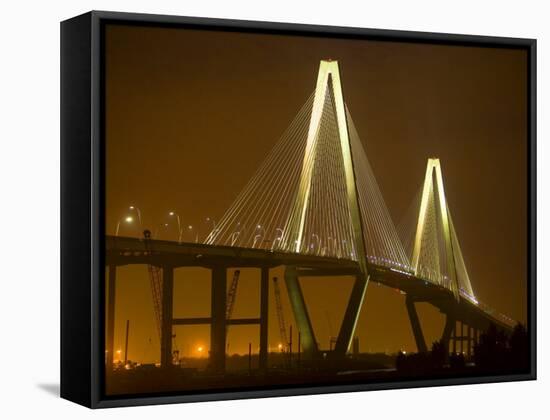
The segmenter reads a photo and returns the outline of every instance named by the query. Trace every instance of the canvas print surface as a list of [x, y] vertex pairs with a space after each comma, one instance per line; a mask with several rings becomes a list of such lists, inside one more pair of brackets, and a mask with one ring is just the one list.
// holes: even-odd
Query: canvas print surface
[[105, 396], [201, 392], [365, 383], [517, 373], [528, 371], [528, 178], [528, 63], [526, 50], [435, 44], [118, 24], [105, 26], [104, 61], [105, 99], [105, 273], [104, 290]]

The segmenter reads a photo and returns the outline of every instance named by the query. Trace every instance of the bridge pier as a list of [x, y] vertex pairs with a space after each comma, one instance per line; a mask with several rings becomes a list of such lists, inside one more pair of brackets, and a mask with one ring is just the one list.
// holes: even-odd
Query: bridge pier
[[426, 353], [428, 350], [423, 333], [421, 327], [420, 321], [415, 307], [415, 303], [413, 299], [407, 295], [406, 302], [406, 306], [415, 340], [418, 353]]
[[468, 357], [469, 360], [472, 356], [472, 327], [468, 325], [468, 331], [467, 340], [468, 345], [466, 354]]
[[297, 270], [295, 266], [286, 266], [284, 276], [289, 298], [293, 312], [301, 337], [301, 345], [304, 357], [307, 358], [316, 358], [318, 351], [318, 347], [315, 338], [312, 325], [309, 316], [299, 281]]
[[[299, 270], [294, 266], [287, 266], [285, 270], [285, 281], [291, 305], [297, 324], [301, 340], [301, 348], [305, 358], [314, 358], [318, 356], [318, 347], [299, 281], [299, 274], [310, 276], [318, 273], [305, 270]], [[345, 357], [350, 345], [366, 290], [368, 282], [368, 277], [356, 271], [354, 273], [356, 277], [340, 329], [333, 353], [337, 357]]]
[[469, 321], [458, 320], [456, 316], [453, 312], [446, 312], [446, 321], [441, 340], [445, 345], [447, 349], [447, 353], [452, 354], [462, 353], [466, 358], [471, 359], [474, 354], [474, 350], [479, 338], [479, 329], [478, 324], [474, 322], [475, 325], [471, 325], [471, 320]]
[[[449, 353], [450, 347], [451, 334], [452, 334], [455, 328], [456, 323], [454, 315], [450, 314], [451, 313], [446, 313], [446, 319], [444, 329], [442, 334], [441, 341], [445, 346], [447, 355]], [[453, 351], [456, 351], [456, 347], [455, 350]]]
[[168, 368], [172, 366], [172, 344], [173, 308], [173, 277], [174, 267], [166, 265], [162, 267], [162, 316], [161, 339], [161, 368]]
[[106, 331], [106, 366], [108, 370], [112, 370], [114, 359], [114, 339], [115, 317], [116, 282], [116, 274], [117, 268], [115, 264], [109, 264], [109, 271], [107, 288], [108, 304], [107, 308]]
[[453, 329], [453, 348], [452, 352], [456, 355], [457, 351], [457, 340], [458, 326], [457, 322], [459, 322], [455, 320], [454, 322]]
[[211, 318], [210, 351], [210, 369], [215, 372], [222, 373], [225, 371], [226, 334], [226, 321], [227, 269], [224, 267], [214, 267], [211, 271]]
[[260, 341], [259, 364], [260, 370], [267, 371], [268, 363], [268, 313], [269, 291], [269, 267], [262, 267], [261, 270], [260, 299]]
[[344, 357], [349, 349], [361, 308], [366, 291], [369, 277], [362, 273], [356, 275], [356, 277], [340, 329], [335, 346], [334, 352], [337, 357]]
[[[467, 341], [465, 335], [465, 326], [468, 328], [467, 324], [466, 326], [464, 322], [465, 321], [461, 321], [461, 353], [464, 354], [465, 354], [467, 349], [466, 350]], [[465, 343], [466, 341], [466, 345]]]

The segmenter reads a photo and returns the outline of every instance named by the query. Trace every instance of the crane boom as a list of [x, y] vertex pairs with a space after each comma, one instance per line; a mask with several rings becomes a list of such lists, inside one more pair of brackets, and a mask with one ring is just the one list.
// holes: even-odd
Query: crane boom
[[235, 270], [233, 277], [227, 297], [226, 310], [226, 320], [231, 319], [232, 313], [234, 308], [236, 297], [239, 278], [240, 274], [240, 270]]
[[[148, 270], [153, 301], [154, 311], [158, 334], [160, 339], [162, 331], [162, 271], [160, 267], [148, 263]], [[151, 232], [148, 230], [144, 230], [144, 242], [146, 251], [149, 255], [152, 253], [151, 240]]]
[[276, 307], [277, 314], [282, 344], [285, 351], [288, 346], [288, 340], [285, 321], [282, 306], [281, 294], [277, 277], [273, 277], [274, 291]]

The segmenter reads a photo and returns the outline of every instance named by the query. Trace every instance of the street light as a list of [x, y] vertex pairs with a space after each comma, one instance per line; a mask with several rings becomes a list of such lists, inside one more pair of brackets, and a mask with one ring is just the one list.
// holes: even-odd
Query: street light
[[347, 242], [346, 240], [342, 240], [342, 255], [346, 255], [347, 257], [347, 251], [349, 247], [348, 248]]
[[257, 241], [261, 236], [261, 234], [258, 234], [254, 236], [254, 240], [252, 246], [252, 248], [256, 248], [255, 247]]
[[[189, 225], [188, 228], [189, 232], [190, 230], [191, 236], [192, 238], [193, 230], [194, 229], [192, 225]], [[195, 237], [195, 243], [199, 242], [198, 241], [198, 232], [197, 230]]]
[[216, 222], [215, 220], [210, 218], [211, 217], [207, 217], [205, 220], [206, 223], [211, 223], [212, 225], [212, 229], [215, 230], [216, 228]]
[[284, 231], [280, 228], [276, 228], [275, 230], [276, 232], [280, 232], [280, 234], [274, 239], [271, 247], [271, 251], [273, 252], [275, 244], [280, 242], [282, 239], [282, 235], [283, 237]]
[[[128, 223], [129, 224], [133, 223], [133, 218], [130, 216], [128, 216], [124, 218], [124, 222]], [[117, 223], [115, 234], [115, 236], [118, 236], [121, 223], [121, 221], [120, 219]]]
[[315, 238], [317, 238], [317, 255], [319, 251], [320, 251], [321, 243], [319, 236], [317, 234], [313, 233], [312, 235], [312, 239]]
[[219, 229], [216, 229], [216, 221], [210, 217], [206, 217], [205, 221], [206, 225], [211, 224], [213, 229], [209, 230], [211, 228], [208, 226], [206, 227], [206, 231], [209, 232], [205, 238], [204, 243], [206, 243], [210, 240], [214, 238]]
[[262, 235], [261, 231], [263, 230], [265, 236], [265, 231], [259, 223], [256, 227], [256, 232], [259, 232], [254, 236], [254, 240], [253, 243], [252, 248], [255, 248], [256, 243], [258, 239], [262, 237]]
[[143, 230], [142, 220], [141, 213], [140, 209], [138, 207], [131, 205], [129, 208], [130, 211], [134, 211], [136, 212], [138, 217], [138, 221], [140, 225], [140, 229]]
[[238, 222], [235, 228], [235, 231], [231, 234], [230, 239], [231, 237], [231, 247], [232, 245], [233, 247], [237, 240], [240, 235], [241, 231], [241, 222]]
[[161, 223], [156, 229], [153, 235], [154, 238], [157, 239], [158, 239], [158, 235], [160, 227], [161, 228], [166, 228], [170, 225], [167, 223]]
[[175, 213], [174, 211], [170, 211], [169, 214], [169, 216], [175, 217], [177, 218], [178, 232], [178, 243], [181, 243], [181, 240], [183, 232], [181, 225], [180, 218], [179, 214]]

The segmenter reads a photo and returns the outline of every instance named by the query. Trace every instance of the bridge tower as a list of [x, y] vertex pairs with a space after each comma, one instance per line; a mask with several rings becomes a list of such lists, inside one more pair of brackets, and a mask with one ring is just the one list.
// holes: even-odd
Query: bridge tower
[[[360, 269], [357, 274], [335, 347], [334, 354], [344, 356], [350, 346], [368, 283], [368, 275], [363, 230], [363, 223], [360, 211], [350, 138], [338, 62], [331, 60], [321, 60], [319, 69], [301, 173], [297, 191], [282, 239], [285, 248], [292, 249], [297, 253], [302, 251], [305, 219], [310, 201], [310, 193], [315, 160], [322, 117], [324, 112], [326, 95], [331, 95], [339, 140], [343, 161], [346, 194], [356, 258]], [[298, 278], [300, 272], [294, 267], [287, 267], [285, 278], [291, 304], [301, 335], [303, 351], [306, 356], [314, 357], [318, 349]]]
[[[445, 304], [440, 302], [440, 309], [446, 316], [446, 321], [441, 340], [448, 346], [452, 335], [457, 340], [456, 326], [458, 316], [456, 308], [463, 298], [477, 305], [472, 288], [445, 194], [441, 165], [438, 158], [429, 158], [427, 164], [414, 239], [411, 262], [412, 269], [415, 276], [444, 287], [452, 293], [452, 298]], [[418, 351], [425, 352], [427, 348], [414, 303], [423, 301], [422, 297], [407, 295], [406, 303], [409, 316]]]
[[415, 275], [421, 277], [420, 266], [420, 258], [428, 216], [428, 210], [430, 198], [438, 198], [434, 203], [440, 215], [447, 268], [447, 274], [450, 279], [448, 286], [453, 293], [456, 299], [459, 299], [459, 288], [458, 284], [454, 250], [451, 235], [451, 227], [449, 211], [445, 195], [441, 167], [439, 159], [435, 158], [428, 159], [423, 188], [419, 214], [414, 242], [414, 246], [411, 263]]

